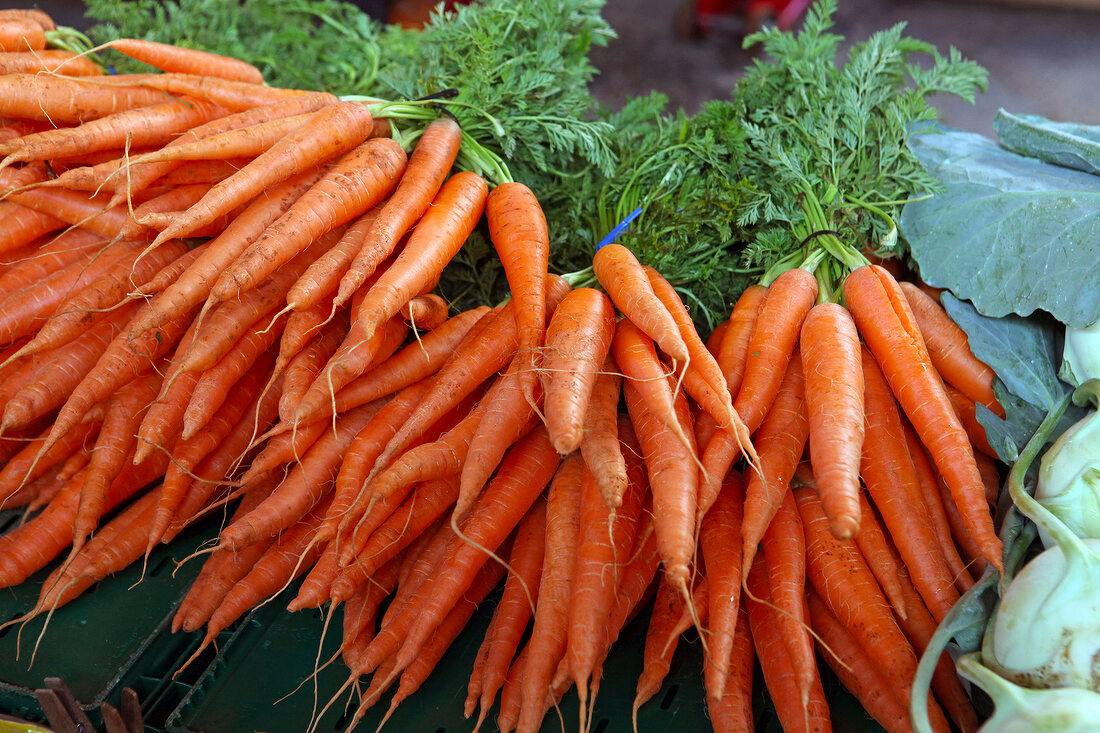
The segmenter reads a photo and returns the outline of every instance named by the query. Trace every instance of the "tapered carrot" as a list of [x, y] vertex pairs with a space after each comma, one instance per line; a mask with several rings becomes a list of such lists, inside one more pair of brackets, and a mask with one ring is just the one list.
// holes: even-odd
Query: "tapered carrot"
[[869, 351], [862, 351], [865, 390], [865, 405], [867, 425], [861, 473], [874, 503], [897, 546], [900, 554], [929, 610], [941, 621], [958, 599], [951, 572], [941, 551], [922, 501], [920, 485], [906, 443], [900, 416], [887, 381]]
[[[280, 402], [280, 417], [285, 421], [291, 421], [295, 411], [306, 393], [326, 364], [337, 351], [348, 334], [350, 326], [350, 314], [345, 310], [326, 325], [315, 332], [316, 336], [286, 362], [285, 366], [283, 390]], [[292, 313], [288, 321], [296, 314]]]
[[643, 656], [643, 667], [638, 679], [632, 707], [632, 719], [637, 730], [637, 713], [641, 706], [658, 692], [671, 666], [672, 656], [679, 639], [676, 627], [684, 607], [684, 599], [679, 588], [672, 584], [667, 576], [663, 576], [658, 580], [656, 596], [647, 628]]
[[754, 645], [752, 640], [747, 611], [742, 607], [739, 611], [734, 636], [734, 645], [726, 687], [717, 700], [707, 699], [707, 710], [716, 733], [750, 733], [754, 731], [753, 700], [753, 671], [755, 659]]
[[810, 429], [805, 405], [804, 378], [800, 359], [794, 357], [788, 365], [777, 395], [755, 438], [759, 451], [759, 470], [751, 470], [747, 480], [745, 508], [742, 530], [742, 576], [746, 576], [757, 551], [757, 546], [779, 508], [804, 451]]
[[887, 680], [869, 656], [843, 625], [836, 618], [816, 592], [810, 590], [807, 595], [810, 617], [822, 651], [822, 657], [848, 691], [852, 693], [871, 717], [891, 733], [902, 733], [910, 730], [908, 711], [890, 691]]
[[223, 79], [211, 76], [179, 73], [156, 73], [144, 74], [137, 73], [125, 75], [107, 75], [97, 78], [98, 82], [107, 86], [134, 85], [160, 90], [174, 96], [189, 96], [209, 100], [235, 111], [245, 110], [312, 93], [302, 90], [288, 89]]
[[593, 258], [593, 270], [602, 286], [618, 309], [642, 331], [657, 343], [664, 352], [681, 363], [689, 361], [689, 353], [674, 319], [654, 293], [640, 262], [628, 249], [619, 244], [611, 243], [599, 248]]
[[[218, 550], [210, 554], [173, 617], [172, 626], [173, 632], [181, 629], [187, 632], [195, 631], [203, 625], [235, 584], [244, 578], [266, 550], [270, 543], [258, 542], [238, 552]], [[274, 481], [266, 487], [247, 492], [235, 510], [233, 517], [241, 516], [260, 502], [275, 486]]]
[[79, 126], [34, 133], [6, 143], [0, 143], [0, 155], [6, 156], [0, 166], [37, 160], [47, 160], [95, 151], [121, 148], [126, 145], [136, 148], [162, 145], [181, 132], [228, 113], [223, 107], [201, 100], [188, 100], [184, 99], [117, 113], [85, 122]]
[[1000, 417], [1005, 417], [1004, 409], [997, 400], [993, 390], [994, 371], [974, 356], [969, 346], [967, 334], [954, 322], [941, 305], [915, 285], [908, 282], [898, 282], [926, 345], [929, 357], [942, 378], [973, 401], [982, 403]]
[[263, 84], [262, 73], [254, 66], [241, 60], [200, 50], [140, 39], [123, 38], [110, 40], [106, 45], [116, 51], [166, 72], [203, 75], [256, 84]]
[[973, 580], [979, 580], [986, 569], [986, 561], [976, 541], [968, 531], [964, 520], [945, 480], [942, 475], [936, 472], [937, 488], [940, 495], [940, 503], [944, 510], [950, 529], [951, 535], [965, 564]]
[[145, 411], [160, 389], [162, 377], [155, 369], [151, 369], [130, 382], [109, 398], [100, 431], [86, 471], [78, 508], [73, 527], [73, 548], [78, 550], [103, 516], [110, 483], [121, 471], [126, 460], [132, 457], [138, 426]]
[[536, 410], [542, 401], [541, 391], [538, 387], [533, 395], [524, 395], [520, 372], [524, 365], [519, 359], [513, 359], [504, 374], [496, 379], [481, 401], [481, 416], [474, 428], [460, 468], [460, 496], [456, 505], [456, 516], [464, 516], [511, 445], [533, 428], [537, 420]]
[[852, 540], [839, 540], [832, 536], [819, 499], [811, 488], [793, 488], [803, 522], [807, 543], [807, 576], [814, 588], [841, 622], [857, 639], [860, 645], [885, 675], [892, 693], [907, 707], [916, 667], [916, 655], [901, 632], [877, 583]]
[[907, 603], [902, 592], [900, 577], [903, 567], [895, 559], [891, 552], [889, 539], [879, 521], [869, 500], [861, 493], [859, 497], [861, 502], [861, 509], [866, 516], [866, 522], [854, 539], [864, 559], [871, 570], [898, 618], [905, 619], [908, 613]]
[[457, 155], [462, 133], [456, 122], [444, 117], [433, 121], [425, 128], [410, 157], [407, 169], [391, 200], [384, 206], [378, 217], [366, 233], [357, 252], [341, 277], [336, 303], [346, 302], [374, 271], [378, 264], [390, 256], [403, 234], [428, 211], [430, 204], [437, 195]]
[[538, 592], [540, 601], [535, 608], [533, 630], [527, 646], [529, 652], [523, 669], [521, 703], [518, 719], [519, 730], [535, 730], [543, 715], [543, 705], [554, 669], [565, 653], [568, 624], [568, 606], [572, 591], [572, 572], [579, 533], [579, 517], [581, 498], [581, 465], [578, 457], [570, 456], [563, 461], [551, 484], [548, 498], [543, 571]]
[[1002, 569], [1001, 542], [994, 530], [992, 519], [984, 498], [984, 489], [967, 436], [952, 409], [921, 339], [920, 332], [899, 286], [886, 271], [872, 265], [856, 269], [845, 279], [844, 292], [846, 301], [860, 332], [886, 377], [895, 396], [916, 430], [950, 489], [970, 534], [975, 538], [985, 558], [998, 570]]
[[831, 522], [832, 530], [840, 539], [855, 536], [859, 529], [859, 466], [864, 430], [863, 401], [863, 381], [858, 332], [846, 308], [834, 303], [823, 303], [813, 307], [806, 315], [801, 328], [799, 346], [805, 380], [805, 401], [810, 423], [809, 448], [817, 488]]
[[[658, 547], [666, 575], [685, 597], [689, 594], [690, 566], [696, 542], [696, 505], [698, 490], [698, 472], [690, 446], [685, 446], [650, 408], [632, 382], [626, 382], [624, 393], [631, 422], [639, 440], [653, 497], [653, 510], [658, 519], [655, 523]], [[688, 420], [686, 400], [681, 394], [671, 414]]]
[[22, 449], [6, 459], [0, 471], [0, 507], [5, 508], [14, 506], [14, 494], [22, 487], [46, 474], [48, 470], [57, 467], [84, 447], [93, 445], [103, 420], [104, 407], [98, 405], [80, 424], [60, 441], [49, 451], [36, 460], [44, 435], [24, 443], [19, 441], [23, 445]]
[[724, 693], [731, 668], [742, 582], [742, 550], [738, 536], [741, 530], [745, 487], [744, 479], [738, 471], [731, 471], [727, 476], [721, 491], [710, 509], [703, 518], [700, 529], [700, 546], [707, 571], [709, 610], [707, 654], [704, 663], [704, 679], [708, 705], [716, 705]]
[[724, 375], [714, 356], [709, 352], [696, 330], [691, 318], [679, 295], [670, 283], [653, 268], [643, 267], [654, 293], [666, 308], [674, 320], [690, 355], [690, 363], [684, 367], [683, 386], [702, 408], [723, 427], [736, 424], [741, 419], [733, 412], [732, 399]]
[[177, 280], [151, 301], [148, 308], [144, 310], [141, 320], [135, 320], [130, 332], [135, 333], [159, 325], [183, 309], [190, 309], [200, 304], [208, 297], [213, 281], [228, 264], [250, 242], [259, 236], [266, 226], [277, 218], [320, 177], [321, 171], [314, 169], [289, 178], [255, 200], [217, 237], [208, 243], [203, 253]]
[[608, 297], [595, 289], [579, 288], [569, 292], [554, 311], [546, 329], [545, 348], [541, 374], [546, 395], [544, 412], [548, 430], [560, 454], [565, 455], [580, 447], [588, 403], [594, 389], [598, 372], [607, 357], [615, 327], [614, 307]]
[[244, 290], [248, 290], [323, 234], [356, 218], [375, 206], [393, 190], [405, 168], [406, 156], [399, 143], [387, 138], [371, 138], [346, 154], [312, 187], [279, 218], [224, 271], [212, 288], [211, 297], [215, 302], [225, 300]]
[[357, 146], [370, 134], [373, 119], [364, 105], [356, 102], [337, 102], [316, 112], [310, 121], [297, 130], [286, 135], [237, 174], [214, 186], [204, 199], [173, 220], [155, 239], [154, 243], [186, 235], [213, 219], [234, 209], [274, 185]]
[[770, 695], [774, 696], [776, 712], [784, 731], [832, 731], [828, 707], [816, 665], [812, 671], [813, 683], [807, 704], [801, 701], [795, 684], [796, 674], [793, 661], [786, 650], [777, 621], [778, 615], [770, 605], [770, 597], [763, 558], [758, 558], [746, 579], [746, 602], [752, 637]]
[[[976, 412], [976, 403], [958, 390], [945, 383], [944, 388], [959, 420], [967, 434], [974, 449], [984, 456], [990, 458], [998, 458], [997, 453], [989, 443], [985, 429], [977, 419]], [[979, 460], [977, 453], [974, 459]]]
[[960, 593], [964, 593], [973, 585], [974, 581], [961, 557], [952, 537], [951, 529], [940, 493], [936, 475], [926, 452], [908, 421], [903, 421], [903, 427], [907, 444], [920, 487], [922, 502], [926, 508], [929, 520], [947, 565], [951, 572], [956, 586]]
[[95, 76], [103, 73], [99, 66], [88, 58], [69, 51], [58, 49], [43, 49], [35, 51], [8, 52], [0, 56], [0, 74], [29, 74], [48, 72], [71, 76]]
[[378, 327], [398, 312], [400, 308], [432, 281], [459, 250], [481, 217], [488, 192], [486, 183], [477, 173], [461, 172], [451, 177], [440, 189], [428, 211], [420, 221], [396, 260], [379, 278], [366, 294], [357, 319], [365, 338], [371, 338]]
[[586, 463], [591, 466], [605, 502], [610, 508], [619, 506], [627, 486], [627, 476], [626, 465], [618, 437], [616, 424], [621, 385], [621, 378], [618, 374], [618, 367], [610, 356], [604, 362], [594, 384], [584, 419], [580, 451]]
[[181, 371], [183, 358], [189, 351], [199, 325], [198, 321], [192, 321], [176, 346], [169, 364], [165, 370], [165, 380], [161, 393], [150, 407], [138, 430], [138, 444], [135, 450], [135, 463], [140, 463], [156, 450], [170, 452], [182, 429], [183, 415], [201, 373], [196, 371], [186, 372]]
[[466, 710], [472, 712], [472, 702], [480, 699], [481, 721], [492, 706], [496, 695], [504, 685], [508, 669], [516, 655], [522, 637], [537, 606], [544, 562], [547, 507], [546, 501], [539, 499], [532, 507], [517, 528], [509, 560], [510, 569], [501, 598], [494, 611], [491, 634], [487, 634], [482, 646], [486, 652], [476, 692], [472, 681], [468, 693]]
[[66, 227], [64, 222], [46, 212], [37, 211], [10, 201], [2, 201], [0, 205], [0, 217], [5, 223], [4, 231], [0, 235], [0, 251], [10, 261], [17, 260], [20, 249], [35, 242], [39, 237]]
[[[405, 560], [414, 554], [414, 548], [409, 550], [385, 565], [372, 579], [375, 582], [362, 584], [344, 604], [343, 637], [341, 652], [349, 669], [358, 666], [357, 655], [358, 648], [367, 644], [373, 638], [381, 604], [394, 592], [398, 584], [400, 570]], [[421, 540], [426, 541], [430, 539], [430, 535], [422, 535]]]
[[57, 189], [35, 189], [10, 194], [9, 199], [26, 207], [50, 214], [69, 225], [83, 227], [107, 239], [113, 239], [117, 237], [128, 220], [128, 212], [124, 206], [109, 207], [105, 199], [82, 192]]
[[13, 117], [54, 122], [58, 124], [77, 124], [127, 109], [149, 106], [167, 101], [166, 96], [162, 91], [134, 86], [105, 86], [99, 83], [99, 78], [93, 81], [42, 74], [10, 74], [0, 78], [0, 114]]
[[[287, 293], [287, 304], [296, 312], [303, 311], [317, 307], [325, 300], [330, 305], [325, 311], [326, 316], [331, 310], [340, 308], [331, 306], [340, 281], [385, 205], [379, 204], [362, 214], [348, 228], [341, 240], [310, 266]], [[402, 180], [408, 175], [408, 167]]]
[[[5, 403], [0, 431], [7, 433], [18, 426], [27, 425], [63, 404], [82, 381], [95, 370], [98, 361], [106, 356], [128, 320], [137, 307], [136, 303], [104, 315], [98, 322], [74, 340], [41, 355], [41, 361], [33, 361], [28, 364], [25, 381], [14, 375], [6, 379], [5, 388], [10, 386], [16, 390]], [[100, 400], [96, 400], [80, 407], [82, 412], [70, 414], [74, 425], [80, 422], [90, 406]], [[103, 396], [109, 395], [111, 391], [104, 391]]]

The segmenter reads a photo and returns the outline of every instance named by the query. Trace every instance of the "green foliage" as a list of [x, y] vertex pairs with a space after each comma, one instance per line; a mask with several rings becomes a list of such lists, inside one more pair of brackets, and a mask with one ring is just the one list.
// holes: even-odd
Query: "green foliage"
[[[415, 33], [377, 23], [351, 3], [334, 0], [250, 0], [243, 2], [220, 0], [86, 0], [86, 14], [99, 21], [89, 32], [97, 44], [122, 36], [164, 42], [236, 57], [254, 64], [263, 72], [266, 82], [273, 86], [321, 90], [339, 94], [362, 94], [373, 90], [377, 73], [407, 57], [415, 42]], [[113, 52], [107, 57], [119, 72], [149, 71], [144, 65]]]
[[[929, 44], [902, 36], [904, 23], [879, 32], [851, 48], [844, 66], [835, 64], [841, 37], [828, 32], [837, 1], [822, 0], [811, 7], [801, 32], [794, 34], [771, 29], [746, 38], [746, 46], [761, 44], [770, 60], [758, 60], [737, 85], [734, 97], [737, 113], [745, 122], [747, 154], [740, 171], [755, 187], [759, 195], [740, 211], [739, 224], [764, 230], [750, 245], [745, 257], [766, 267], [788, 256], [810, 232], [824, 229], [840, 231], [840, 242], [858, 251], [869, 243], [897, 255], [894, 221], [904, 201], [938, 189], [936, 183], [905, 144], [911, 133], [936, 119], [928, 98], [937, 93], [950, 93], [969, 100], [985, 86], [986, 72], [975, 63], [963, 60], [954, 48], [945, 58]], [[926, 67], [910, 61], [916, 54], [925, 57]]]

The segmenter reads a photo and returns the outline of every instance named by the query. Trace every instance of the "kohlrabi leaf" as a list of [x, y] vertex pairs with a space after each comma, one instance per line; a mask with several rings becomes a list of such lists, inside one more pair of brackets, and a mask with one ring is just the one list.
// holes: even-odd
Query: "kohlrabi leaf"
[[1094, 286], [1100, 276], [1100, 177], [1048, 164], [1012, 152], [977, 134], [941, 129], [937, 132], [911, 136], [910, 144], [930, 173], [944, 185], [944, 192], [906, 204], [899, 223], [924, 280], [973, 302], [978, 310], [989, 316], [1028, 315], [1041, 308], [1065, 324], [1084, 327], [1100, 318], [1100, 290]]
[[[998, 398], [1007, 413], [1003, 420], [982, 405], [977, 405], [977, 419], [986, 431], [988, 441], [1004, 462], [1011, 463], [1049, 411], [1071, 387], [1057, 379], [1062, 347], [1062, 327], [1050, 317], [1039, 313], [1027, 319], [1014, 315], [995, 318], [982, 315], [971, 305], [946, 292], [941, 297], [941, 302], [948, 314], [967, 333], [969, 345], [974, 355], [992, 368], [1000, 383], [995, 386]], [[1067, 428], [1084, 413], [1072, 407], [1068, 415], [1063, 418], [1063, 428]]]
[[996, 114], [993, 124], [994, 131], [1003, 145], [1023, 155], [1037, 158], [1046, 162], [1094, 174], [1100, 174], [1100, 126], [1092, 126], [1075, 123], [1057, 122], [1035, 115], [1016, 115], [1002, 109]]

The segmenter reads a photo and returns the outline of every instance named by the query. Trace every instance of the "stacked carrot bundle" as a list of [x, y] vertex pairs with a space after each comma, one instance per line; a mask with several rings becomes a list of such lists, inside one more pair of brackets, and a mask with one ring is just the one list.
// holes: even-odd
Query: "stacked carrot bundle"
[[[989, 371], [969, 357], [958, 333], [935, 345], [936, 304], [877, 267], [859, 267], [846, 278], [843, 306], [821, 303], [812, 262], [745, 292], [707, 350], [674, 288], [616, 243], [599, 249], [592, 265], [601, 288], [575, 288], [548, 271], [548, 227], [534, 194], [519, 182], [490, 187], [478, 173], [454, 172], [463, 134], [446, 118], [425, 125], [408, 156], [367, 104], [266, 86], [247, 64], [180, 49], [122, 41], [111, 45], [169, 73], [81, 79], [49, 73], [0, 75], [2, 217], [0, 287], [0, 497], [39, 513], [0, 539], [0, 585], [18, 584], [72, 547], [45, 584], [33, 615], [54, 609], [231, 501], [239, 501], [174, 622], [178, 630], [206, 629], [205, 645], [242, 614], [305, 574], [291, 609], [343, 606], [342, 654], [355, 680], [371, 673], [356, 720], [396, 681], [391, 709], [417, 689], [484, 598], [508, 575], [470, 681], [467, 711], [484, 719], [499, 693], [501, 729], [532, 730], [573, 684], [587, 729], [604, 658], [625, 624], [657, 590], [636, 709], [659, 689], [678, 636], [690, 626], [704, 631], [708, 701], [716, 730], [751, 730], [753, 643], [786, 730], [824, 730], [830, 725], [808, 628], [814, 628], [828, 663], [888, 730], [904, 730], [915, 656], [982, 562], [1001, 563], [987, 500], [988, 466], [974, 453], [961, 421], [979, 401], [996, 410]], [[514, 294], [509, 303], [452, 314], [433, 291], [441, 271], [484, 217]], [[961, 729], [977, 727], [965, 695], [946, 659], [935, 691]]]

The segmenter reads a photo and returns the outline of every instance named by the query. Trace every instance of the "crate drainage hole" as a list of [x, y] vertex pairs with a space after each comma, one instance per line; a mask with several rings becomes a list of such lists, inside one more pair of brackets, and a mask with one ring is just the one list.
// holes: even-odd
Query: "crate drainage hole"
[[596, 725], [593, 729], [592, 733], [604, 733], [609, 726], [610, 720], [609, 718], [604, 718], [599, 720]]
[[660, 704], [660, 708], [663, 710], [668, 710], [671, 706], [675, 699], [679, 689], [679, 685], [673, 684], [663, 698]]

